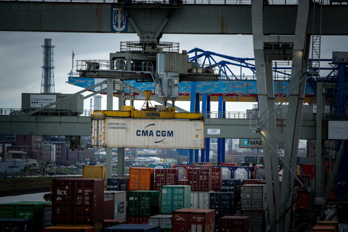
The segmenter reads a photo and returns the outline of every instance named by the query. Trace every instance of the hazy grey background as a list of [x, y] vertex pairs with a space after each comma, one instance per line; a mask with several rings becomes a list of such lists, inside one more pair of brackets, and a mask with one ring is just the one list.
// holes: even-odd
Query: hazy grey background
[[[39, 93], [41, 86], [43, 55], [43, 51], [42, 46], [45, 38], [51, 38], [54, 46], [54, 60], [55, 92], [60, 93], [74, 93], [81, 90], [81, 88], [67, 84], [68, 77], [72, 64], [72, 51], [74, 50], [75, 56], [75, 60], [98, 59], [109, 59], [109, 53], [119, 51], [121, 41], [139, 41], [138, 37], [134, 34], [101, 34], [79, 33], [53, 33], [31, 32], [0, 32], [0, 108], [21, 108], [21, 92]], [[196, 47], [206, 50], [237, 57], [253, 57], [253, 51], [252, 36], [222, 35], [164, 35], [160, 41], [175, 42], [180, 42], [180, 50], [190, 50]], [[348, 51], [348, 37], [339, 36], [331, 37], [326, 37], [322, 36], [322, 58], [331, 58], [333, 51]], [[252, 104], [228, 104], [228, 111], [238, 110], [240, 105], [249, 107]], [[189, 103], [185, 103], [180, 105], [188, 110]], [[89, 108], [89, 100], [85, 100], [85, 108]], [[114, 101], [115, 108], [118, 101]]]

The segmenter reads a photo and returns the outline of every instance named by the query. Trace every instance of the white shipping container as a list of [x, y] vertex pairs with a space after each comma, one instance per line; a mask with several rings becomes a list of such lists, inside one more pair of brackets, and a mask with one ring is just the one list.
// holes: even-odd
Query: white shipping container
[[191, 192], [191, 208], [198, 209], [210, 209], [210, 192], [214, 192], [213, 191], [207, 192], [200, 192], [194, 191], [196, 192]]
[[104, 198], [107, 199], [114, 199], [114, 218], [115, 220], [122, 219], [126, 219], [126, 191], [104, 191]]
[[169, 119], [165, 120], [159, 119], [128, 119], [116, 118], [99, 119], [92, 119], [91, 144], [92, 146], [105, 147], [136, 148], [185, 149], [204, 149], [204, 121], [173, 120]]

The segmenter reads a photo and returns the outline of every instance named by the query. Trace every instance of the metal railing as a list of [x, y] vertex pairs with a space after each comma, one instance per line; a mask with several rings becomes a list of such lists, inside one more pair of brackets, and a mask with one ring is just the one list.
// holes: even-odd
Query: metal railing
[[134, 51], [153, 50], [157, 50], [161, 52], [179, 52], [179, 43], [175, 42], [166, 42], [162, 41], [154, 47], [152, 47], [153, 45], [152, 43], [148, 43], [136, 41], [123, 41], [121, 42], [120, 43], [120, 51], [124, 51], [122, 52], [129, 51]]

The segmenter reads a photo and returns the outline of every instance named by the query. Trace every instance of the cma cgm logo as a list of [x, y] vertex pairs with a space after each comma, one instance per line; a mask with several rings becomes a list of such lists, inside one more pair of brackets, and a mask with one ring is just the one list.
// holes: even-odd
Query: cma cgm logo
[[112, 20], [111, 25], [111, 31], [116, 32], [127, 32], [127, 25], [128, 25], [127, 21], [127, 17], [126, 13], [123, 9], [119, 8], [116, 8], [112, 7], [112, 11], [111, 20]]
[[151, 127], [155, 126], [155, 124], [149, 124], [142, 130], [136, 130], [136, 136], [141, 137], [139, 136], [146, 137], [157, 137], [161, 140], [155, 141], [155, 143], [160, 143], [165, 140], [166, 137], [174, 137], [174, 131], [164, 130], [151, 130]]

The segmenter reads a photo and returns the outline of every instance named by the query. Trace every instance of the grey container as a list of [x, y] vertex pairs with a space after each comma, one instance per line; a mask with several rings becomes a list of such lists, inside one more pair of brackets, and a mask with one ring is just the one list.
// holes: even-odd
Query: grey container
[[210, 193], [214, 191], [194, 191], [192, 192], [191, 193], [191, 208], [200, 209], [210, 209]]
[[83, 113], [83, 102], [84, 98], [82, 94], [73, 96], [73, 94], [48, 93], [47, 93], [22, 93], [22, 112], [29, 112], [38, 109], [47, 105], [54, 102], [57, 102], [65, 98], [67, 99], [57, 104], [34, 114], [58, 115], [78, 115]]
[[151, 225], [157, 225], [161, 227], [159, 228], [167, 228], [172, 226], [172, 215], [156, 215], [154, 216], [150, 216], [148, 220], [148, 224]]
[[266, 210], [268, 205], [267, 202], [267, 192], [266, 185], [258, 184], [248, 184], [241, 187], [241, 209], [242, 211], [246, 211], [257, 212]]
[[113, 199], [114, 201], [114, 218], [115, 220], [119, 220], [122, 219], [122, 220], [126, 219], [126, 191], [104, 191], [104, 199]]

